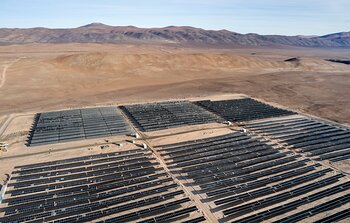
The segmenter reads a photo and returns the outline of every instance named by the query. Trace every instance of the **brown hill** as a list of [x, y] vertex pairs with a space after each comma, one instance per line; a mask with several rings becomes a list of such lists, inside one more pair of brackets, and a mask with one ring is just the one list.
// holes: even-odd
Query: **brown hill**
[[291, 46], [304, 47], [350, 47], [350, 38], [348, 34], [344, 33], [335, 34], [319, 37], [288, 36], [276, 35], [241, 34], [225, 30], [206, 30], [198, 28], [183, 26], [179, 27], [175, 26], [171, 26], [162, 28], [140, 28], [132, 26], [111, 26], [100, 23], [92, 23], [78, 28], [64, 29], [32, 28], [27, 29], [9, 28], [4, 28], [0, 29], [0, 45], [35, 43], [111, 43], [115, 44], [129, 42], [176, 44], [184, 45], [188, 44], [193, 45], [206, 45], [226, 47], [259, 46], [272, 47], [270, 46], [279, 47]]
[[336, 33], [323, 36], [320, 38], [327, 39], [339, 39], [350, 38], [350, 32], [339, 32], [341, 33]]
[[329, 62], [322, 59], [307, 58], [301, 57], [282, 60], [245, 56], [227, 53], [179, 53], [175, 54], [157, 53], [125, 54], [106, 52], [91, 52], [87, 53], [83, 53], [64, 55], [59, 56], [51, 60], [47, 60], [46, 62], [65, 69], [71, 69], [77, 72], [81, 72], [95, 74], [117, 74], [118, 77], [127, 77], [136, 76], [150, 72], [154, 75], [159, 74], [163, 76], [165, 72], [176, 72], [176, 76], [188, 72], [199, 72], [205, 70], [212, 70], [224, 72], [241, 71], [247, 71], [258, 70], [261, 72], [281, 70], [306, 71], [348, 71], [348, 66]]

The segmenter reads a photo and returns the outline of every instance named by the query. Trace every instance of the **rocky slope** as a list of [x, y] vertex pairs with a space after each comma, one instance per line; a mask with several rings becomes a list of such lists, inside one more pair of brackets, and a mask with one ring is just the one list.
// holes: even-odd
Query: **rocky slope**
[[0, 44], [3, 45], [32, 43], [117, 43], [130, 42], [165, 43], [186, 45], [187, 44], [208, 45], [229, 47], [248, 46], [272, 46], [281, 47], [286, 46], [309, 47], [350, 47], [350, 32], [339, 33], [316, 37], [291, 36], [273, 35], [241, 34], [225, 30], [207, 30], [191, 27], [180, 27], [172, 26], [161, 28], [140, 28], [132, 26], [110, 26], [99, 23], [92, 23], [78, 28], [64, 29], [32, 28], [27, 29], [11, 28], [4, 28], [0, 29]]

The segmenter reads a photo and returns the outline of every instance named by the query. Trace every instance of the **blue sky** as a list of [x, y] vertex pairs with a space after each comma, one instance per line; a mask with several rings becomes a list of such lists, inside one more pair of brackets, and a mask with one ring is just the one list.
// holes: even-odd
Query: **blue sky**
[[241, 33], [277, 34], [292, 35], [319, 35], [350, 30], [350, 0], [141, 0], [15, 0], [0, 0], [0, 27], [18, 27], [22, 28], [35, 27], [50, 27], [54, 28], [69, 27], [76, 27], [93, 22], [101, 22], [106, 24], [119, 26], [128, 25], [134, 25], [140, 27], [162, 27], [172, 25], [185, 25], [217, 30], [226, 29]]

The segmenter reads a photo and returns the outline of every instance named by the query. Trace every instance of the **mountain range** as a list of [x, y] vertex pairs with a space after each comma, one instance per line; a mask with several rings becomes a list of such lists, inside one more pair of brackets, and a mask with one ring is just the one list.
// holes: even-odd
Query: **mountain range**
[[140, 28], [132, 26], [111, 26], [100, 23], [92, 23], [87, 25], [76, 28], [53, 29], [45, 28], [0, 28], [0, 45], [22, 44], [35, 43], [110, 43], [114, 44], [135, 42], [144, 43], [158, 43], [188, 45], [199, 45], [227, 47], [250, 47], [254, 46], [269, 47], [325, 47], [350, 48], [350, 32], [343, 32], [321, 36], [294, 36], [272, 35], [261, 35], [252, 33], [246, 34], [242, 34], [226, 30], [208, 30], [186, 26], [170, 26], [162, 28]]

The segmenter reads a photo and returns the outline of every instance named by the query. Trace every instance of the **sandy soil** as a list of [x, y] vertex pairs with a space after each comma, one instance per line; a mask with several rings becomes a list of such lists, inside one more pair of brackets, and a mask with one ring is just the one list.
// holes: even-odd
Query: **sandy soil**
[[[220, 94], [241, 93], [262, 99], [325, 118], [344, 123], [350, 123], [350, 97], [347, 97], [350, 87], [350, 66], [324, 61], [330, 58], [350, 58], [350, 52], [345, 50], [287, 49], [197, 49], [144, 45], [124, 45], [70, 44], [61, 45], [35, 44], [34, 45], [0, 46], [0, 62], [1, 70], [20, 57], [21, 59], [6, 69], [6, 80], [0, 91], [0, 115], [77, 107], [168, 99], [181, 99], [186, 97], [207, 96]], [[299, 58], [291, 63], [283, 61], [293, 57]]]

